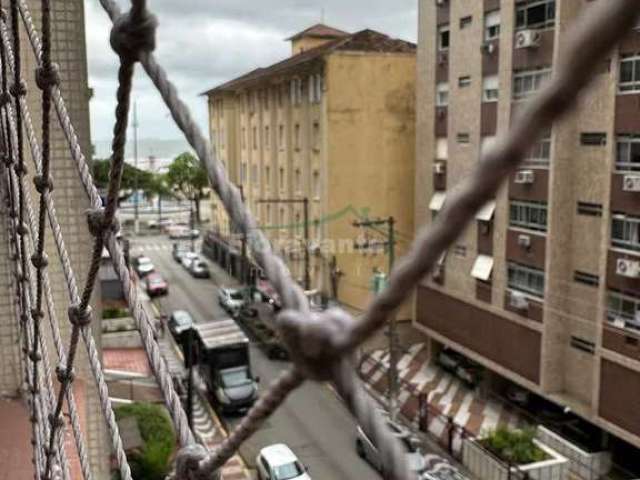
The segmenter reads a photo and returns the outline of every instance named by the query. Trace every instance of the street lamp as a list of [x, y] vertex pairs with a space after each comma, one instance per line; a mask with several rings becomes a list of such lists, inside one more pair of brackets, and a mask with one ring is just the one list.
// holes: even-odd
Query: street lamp
[[306, 291], [311, 291], [310, 268], [309, 243], [309, 201], [307, 197], [298, 199], [261, 199], [257, 200], [257, 203], [262, 204], [270, 203], [275, 204], [303, 204], [304, 228], [304, 260], [305, 264], [304, 287]]

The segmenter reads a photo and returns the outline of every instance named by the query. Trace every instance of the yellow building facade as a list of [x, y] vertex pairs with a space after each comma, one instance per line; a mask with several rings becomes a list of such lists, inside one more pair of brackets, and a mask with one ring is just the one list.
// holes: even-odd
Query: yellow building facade
[[[317, 25], [292, 37], [292, 56], [272, 66], [255, 70], [207, 92], [209, 109], [211, 141], [231, 180], [242, 188], [245, 199], [275, 249], [286, 261], [294, 278], [309, 290], [359, 312], [372, 296], [370, 285], [374, 269], [388, 272], [388, 249], [382, 245], [387, 239], [386, 232], [354, 227], [354, 221], [393, 217], [396, 225], [396, 257], [404, 252], [413, 231], [415, 152], [415, 45], [371, 30], [350, 34], [322, 25]], [[214, 231], [222, 237], [234, 237], [234, 231], [218, 198], [212, 200]], [[309, 251], [309, 286], [305, 280], [305, 248]], [[308, 209], [308, 239], [305, 239], [305, 202]], [[401, 315], [408, 319], [408, 310]]]

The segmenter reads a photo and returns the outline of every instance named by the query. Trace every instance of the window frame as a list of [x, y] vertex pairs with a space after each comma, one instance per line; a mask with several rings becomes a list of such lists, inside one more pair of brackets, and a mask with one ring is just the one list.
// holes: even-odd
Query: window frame
[[[449, 98], [450, 88], [448, 82], [440, 82], [436, 84], [436, 107], [448, 107], [449, 103]], [[447, 100], [443, 101], [441, 95], [446, 93], [446, 99]]]
[[466, 88], [470, 87], [472, 82], [471, 77], [470, 75], [463, 75], [458, 78], [458, 87], [461, 88]]
[[[552, 75], [552, 69], [548, 67], [542, 67], [533, 69], [516, 71], [514, 72], [512, 81], [513, 85], [512, 99], [515, 101], [521, 101], [526, 99], [538, 92], [543, 85]], [[532, 88], [526, 89], [517, 89], [518, 83], [524, 84], [528, 80], [532, 81], [530, 82]]]
[[[445, 52], [449, 50], [451, 37], [450, 34], [450, 24], [439, 25], [437, 30], [438, 38], [437, 42], [438, 52]], [[443, 35], [445, 32], [447, 35], [447, 45], [443, 47]]]
[[[612, 247], [635, 252], [640, 252], [640, 217], [618, 213], [613, 213], [611, 220], [611, 243]], [[621, 237], [616, 236], [618, 233], [622, 233]], [[615, 227], [617, 223], [620, 227]]]
[[[501, 18], [500, 9], [487, 12], [485, 12], [484, 19], [484, 41], [487, 42], [499, 39], [501, 31]], [[493, 35], [491, 33], [491, 28], [496, 28], [498, 32]], [[497, 16], [497, 22], [495, 19]]]
[[[615, 168], [616, 172], [640, 172], [640, 135], [626, 134], [620, 134], [616, 136], [616, 149]], [[636, 162], [632, 161], [633, 155], [631, 150], [634, 145], [638, 150], [638, 161]], [[627, 153], [621, 162], [621, 145], [627, 145]]]
[[[482, 103], [494, 103], [499, 101], [499, 75], [489, 75], [483, 77], [482, 94]], [[495, 92], [495, 97], [488, 95], [488, 92]]]
[[[618, 94], [631, 94], [640, 92], [640, 53], [636, 54], [624, 54], [620, 57], [618, 72]], [[631, 63], [632, 65], [631, 72], [633, 78], [629, 81], [622, 81], [623, 67], [624, 63]]]
[[[549, 29], [555, 27], [556, 19], [556, 0], [519, 0], [515, 6], [515, 16], [514, 23], [515, 31], [534, 29]], [[529, 21], [530, 10], [543, 5], [546, 6], [544, 14], [545, 18], [544, 21], [532, 24]], [[518, 16], [523, 13], [524, 19], [524, 23], [520, 25]], [[553, 5], [553, 9], [549, 9], [550, 5]]]
[[[512, 228], [522, 229], [538, 233], [546, 234], [548, 230], [548, 206], [546, 202], [536, 201], [510, 200], [509, 205], [509, 227]], [[534, 217], [534, 212], [536, 212], [537, 220]], [[515, 211], [517, 214], [513, 215]]]
[[[610, 323], [614, 323], [618, 319], [622, 319], [625, 323], [625, 329], [631, 330], [636, 332], [640, 331], [640, 323], [637, 319], [638, 313], [640, 310], [640, 298], [629, 295], [616, 290], [609, 289], [607, 291], [606, 308], [606, 315], [607, 319]], [[627, 307], [631, 306], [633, 310], [635, 306], [635, 312], [631, 316], [629, 312], [625, 312], [624, 306], [624, 302], [627, 302]], [[612, 300], [619, 302], [617, 309], [612, 308]], [[629, 328], [629, 324], [633, 325]]]
[[[546, 284], [544, 270], [539, 269], [514, 262], [507, 262], [507, 286], [509, 290], [519, 292], [523, 294], [540, 300], [544, 300], [544, 292]], [[538, 278], [538, 285], [533, 285], [532, 279]]]
[[467, 15], [465, 16], [460, 18], [459, 21], [459, 28], [460, 30], [465, 29], [471, 26], [473, 22], [473, 16], [471, 15]]

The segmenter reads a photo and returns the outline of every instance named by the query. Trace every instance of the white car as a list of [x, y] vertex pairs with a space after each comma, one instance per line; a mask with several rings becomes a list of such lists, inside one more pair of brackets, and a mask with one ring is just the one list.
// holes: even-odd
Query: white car
[[228, 312], [232, 315], [238, 315], [245, 303], [245, 296], [242, 290], [238, 289], [225, 288], [221, 288], [218, 292], [218, 296], [219, 304]]
[[136, 258], [134, 266], [135, 270], [139, 277], [144, 277], [154, 271], [155, 269], [151, 259], [144, 256]]
[[181, 263], [184, 268], [189, 269], [192, 263], [193, 262], [199, 260], [199, 256], [197, 253], [193, 252], [186, 252], [181, 258]]
[[311, 477], [307, 474], [308, 469], [301, 463], [291, 449], [284, 444], [275, 444], [262, 449], [256, 459], [256, 464], [259, 480], [311, 480]]

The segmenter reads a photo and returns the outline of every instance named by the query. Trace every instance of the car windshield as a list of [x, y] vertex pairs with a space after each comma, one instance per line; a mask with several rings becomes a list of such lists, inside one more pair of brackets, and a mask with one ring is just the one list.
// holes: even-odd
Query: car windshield
[[149, 279], [150, 286], [151, 285], [161, 285], [165, 283], [163, 279], [160, 277], [156, 277]]
[[206, 263], [202, 262], [198, 262], [196, 265], [196, 268], [201, 269], [206, 269], [207, 267]]
[[278, 480], [287, 480], [296, 478], [304, 473], [302, 466], [297, 462], [292, 462], [292, 463], [281, 465], [274, 468], [275, 478]]
[[242, 369], [238, 370], [234, 370], [230, 371], [222, 372], [222, 380], [225, 387], [235, 387], [245, 385], [251, 382], [251, 380], [249, 377], [247, 369]]
[[174, 316], [174, 317], [176, 324], [181, 325], [187, 325], [192, 323], [192, 320], [190, 316], [185, 312], [177, 312]]
[[152, 262], [150, 258], [146, 257], [142, 257], [138, 259], [138, 264], [142, 266], [143, 265], [148, 265], [152, 264]]
[[230, 294], [230, 298], [234, 300], [243, 300], [243, 298], [244, 298], [242, 293], [238, 291], [231, 291]]

